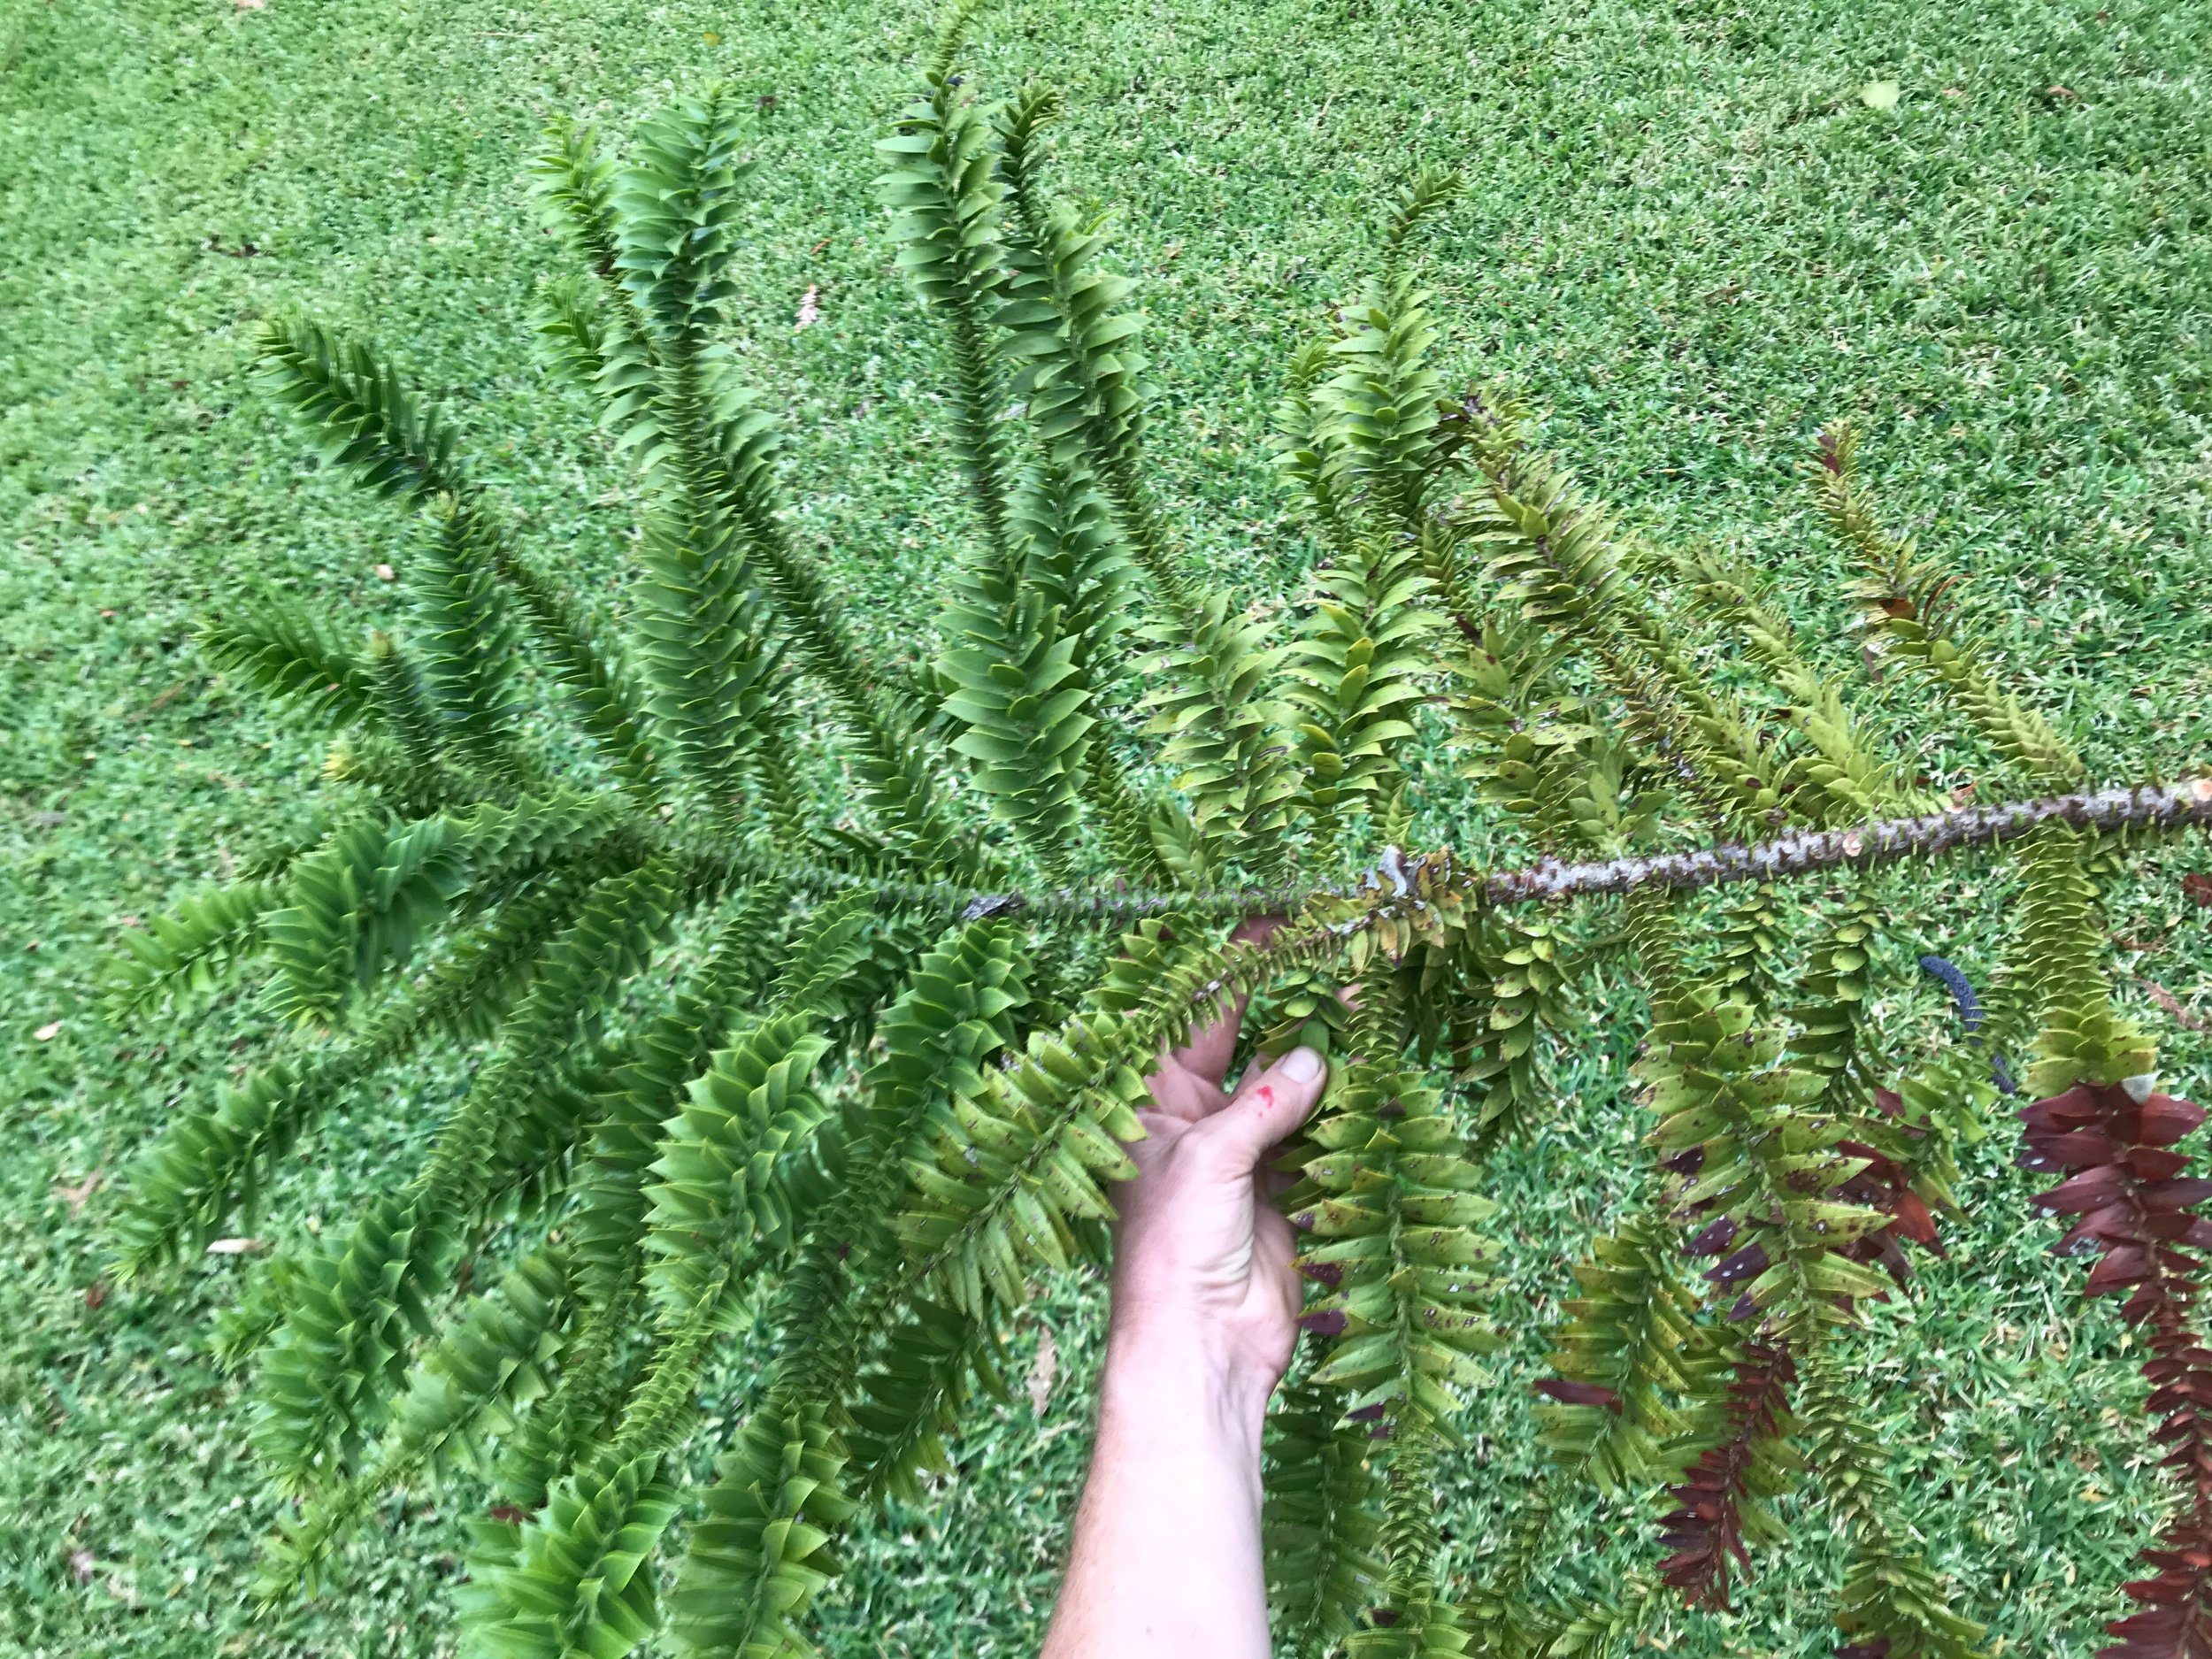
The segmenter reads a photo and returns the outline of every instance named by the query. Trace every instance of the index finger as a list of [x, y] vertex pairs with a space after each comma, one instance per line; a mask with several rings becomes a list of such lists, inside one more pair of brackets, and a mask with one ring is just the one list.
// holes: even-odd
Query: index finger
[[[1241, 995], [1227, 1001], [1217, 1018], [1194, 1032], [1187, 1043], [1165, 1056], [1168, 1063], [1180, 1066], [1202, 1079], [1218, 1085], [1225, 1076], [1236, 1045], [1248, 997]], [[1248, 918], [1230, 934], [1230, 942], [1265, 942], [1287, 919], [1278, 914]]]

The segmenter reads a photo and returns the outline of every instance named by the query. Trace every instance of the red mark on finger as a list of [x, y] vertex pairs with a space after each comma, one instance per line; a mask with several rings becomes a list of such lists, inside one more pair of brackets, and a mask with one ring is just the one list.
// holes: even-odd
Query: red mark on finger
[[1262, 1109], [1271, 1107], [1274, 1102], [1274, 1091], [1271, 1086], [1260, 1085], [1256, 1092]]

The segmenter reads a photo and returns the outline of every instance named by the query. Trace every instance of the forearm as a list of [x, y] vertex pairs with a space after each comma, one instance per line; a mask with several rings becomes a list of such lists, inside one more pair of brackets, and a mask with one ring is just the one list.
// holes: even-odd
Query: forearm
[[1096, 1444], [1076, 1522], [1068, 1575], [1045, 1648], [1045, 1659], [1174, 1659], [1201, 1652], [1223, 1659], [1267, 1659], [1269, 1643], [1261, 1553], [1260, 1440], [1270, 1379], [1240, 1374], [1209, 1357], [1201, 1333], [1138, 1333], [1118, 1329], [1110, 1340]]

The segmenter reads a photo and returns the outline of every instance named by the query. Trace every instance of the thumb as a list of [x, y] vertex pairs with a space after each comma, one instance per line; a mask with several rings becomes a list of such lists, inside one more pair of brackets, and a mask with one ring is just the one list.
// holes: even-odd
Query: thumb
[[1192, 1134], [1202, 1141], [1210, 1159], [1217, 1159], [1224, 1176], [1245, 1176], [1256, 1167], [1268, 1149], [1296, 1130], [1310, 1114], [1325, 1085], [1327, 1068], [1324, 1056], [1313, 1048], [1294, 1048], [1260, 1075], [1246, 1079], [1233, 1101], [1194, 1127]]

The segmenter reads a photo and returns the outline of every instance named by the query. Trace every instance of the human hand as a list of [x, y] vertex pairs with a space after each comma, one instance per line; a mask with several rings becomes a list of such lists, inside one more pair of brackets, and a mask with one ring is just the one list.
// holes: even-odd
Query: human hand
[[1325, 1061], [1313, 1048], [1299, 1048], [1242, 1082], [1232, 1099], [1224, 1084], [1242, 1019], [1242, 1003], [1168, 1056], [1147, 1081], [1155, 1104], [1137, 1114], [1149, 1137], [1128, 1148], [1140, 1173], [1118, 1190], [1111, 1337], [1116, 1348], [1146, 1353], [1165, 1346], [1200, 1357], [1210, 1382], [1262, 1405], [1286, 1368], [1294, 1345], [1302, 1293], [1293, 1264], [1294, 1233], [1273, 1204], [1268, 1153], [1306, 1120], [1325, 1087]]
[[[1137, 1114], [1149, 1137], [1128, 1148], [1140, 1172], [1118, 1189], [1111, 1319], [1091, 1469], [1077, 1517], [1069, 1569], [1045, 1647], [1046, 1659], [1267, 1659], [1270, 1645], [1262, 1544], [1261, 1440], [1266, 1402], [1294, 1347], [1301, 1299], [1290, 1225], [1273, 1206], [1268, 1152], [1306, 1119], [1323, 1091], [1326, 1064], [1312, 1048], [1297, 1048], [1228, 1094], [1224, 1083], [1244, 1012], [1240, 1001], [1183, 1048], [1166, 1055], [1148, 1081], [1154, 1104]], [[1240, 928], [1237, 938], [1264, 937], [1277, 923], [1260, 918]]]

